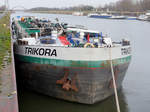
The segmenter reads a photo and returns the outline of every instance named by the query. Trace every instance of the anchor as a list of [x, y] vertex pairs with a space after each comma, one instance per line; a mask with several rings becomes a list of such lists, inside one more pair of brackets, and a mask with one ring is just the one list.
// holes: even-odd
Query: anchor
[[75, 73], [75, 74], [71, 79], [69, 76], [69, 70], [67, 69], [63, 70], [65, 71], [65, 74], [63, 78], [59, 80], [56, 81], [56, 84], [62, 85], [62, 88], [67, 91], [72, 90], [76, 92], [78, 92], [78, 89], [76, 85], [77, 75], [77, 73]]

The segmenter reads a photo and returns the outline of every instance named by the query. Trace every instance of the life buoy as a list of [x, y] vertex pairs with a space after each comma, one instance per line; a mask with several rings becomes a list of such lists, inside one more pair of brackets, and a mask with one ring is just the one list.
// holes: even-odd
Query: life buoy
[[25, 18], [23, 17], [22, 16], [21, 21], [24, 22]]
[[90, 43], [86, 43], [84, 46], [84, 48], [87, 48], [89, 46], [93, 48], [96, 47], [94, 45]]

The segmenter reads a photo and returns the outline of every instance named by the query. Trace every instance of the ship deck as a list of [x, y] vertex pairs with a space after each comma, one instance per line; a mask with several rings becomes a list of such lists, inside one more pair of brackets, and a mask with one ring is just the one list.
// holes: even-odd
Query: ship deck
[[15, 39], [19, 45], [34, 45], [47, 46], [68, 47], [91, 48], [95, 48], [114, 47], [118, 47], [123, 46], [130, 45], [130, 42], [127, 40], [122, 40], [122, 42], [112, 42], [112, 39], [105, 36], [103, 36], [102, 32], [97, 31], [89, 30], [83, 27], [78, 27], [68, 26], [68, 25], [64, 23], [60, 23], [59, 21], [55, 22], [55, 23], [48, 20], [37, 19], [29, 17], [25, 17], [27, 18], [22, 18], [19, 20], [14, 20], [14, 22], [12, 24], [13, 37], [15, 37]]

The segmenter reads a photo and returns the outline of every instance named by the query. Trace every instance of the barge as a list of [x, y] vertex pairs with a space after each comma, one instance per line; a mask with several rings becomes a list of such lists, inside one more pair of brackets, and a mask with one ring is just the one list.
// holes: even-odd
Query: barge
[[103, 100], [114, 94], [110, 63], [110, 58], [109, 51], [111, 50], [112, 54], [111, 55], [117, 88], [118, 90], [120, 89], [131, 59], [131, 50], [130, 41], [126, 40], [122, 40], [121, 42], [113, 42], [112, 39], [102, 35], [102, 33], [98, 31], [89, 30], [83, 27], [75, 26], [70, 26], [65, 23], [60, 23], [58, 19], [54, 22], [44, 19], [40, 19], [33, 17], [23, 17], [19, 19], [13, 18], [11, 26], [12, 30], [12, 37], [14, 44], [15, 66], [16, 64], [17, 77], [19, 77], [19, 81], [26, 87], [37, 92], [54, 97], [65, 100], [75, 102], [87, 104], [93, 104]]

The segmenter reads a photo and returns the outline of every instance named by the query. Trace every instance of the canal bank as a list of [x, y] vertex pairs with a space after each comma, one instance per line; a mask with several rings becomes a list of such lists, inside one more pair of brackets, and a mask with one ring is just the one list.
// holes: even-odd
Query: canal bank
[[[8, 14], [6, 15], [0, 19], [0, 69], [2, 69], [3, 63], [2, 65], [3, 61], [4, 56], [8, 54], [8, 53], [11, 54], [11, 41], [10, 37], [9, 22], [9, 15]], [[11, 58], [9, 58], [9, 63], [11, 60]]]
[[0, 21], [0, 112], [18, 112], [17, 96], [16, 91], [15, 71], [14, 66], [13, 56], [13, 52], [11, 42], [10, 34], [9, 21], [10, 16], [11, 15], [7, 14], [1, 18]]

